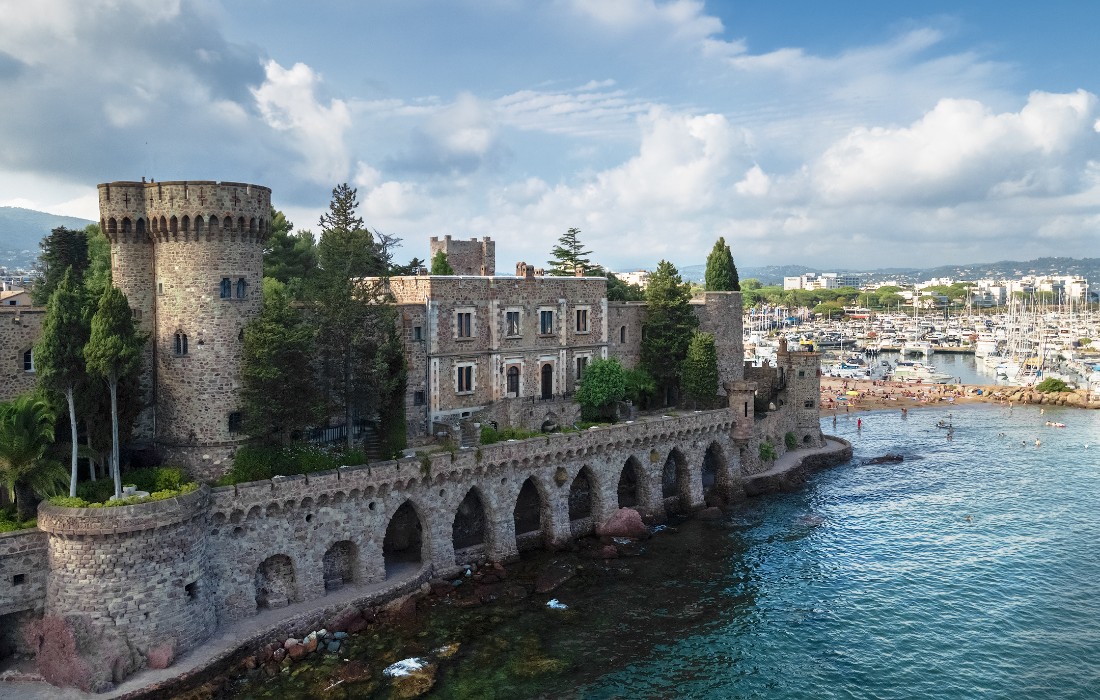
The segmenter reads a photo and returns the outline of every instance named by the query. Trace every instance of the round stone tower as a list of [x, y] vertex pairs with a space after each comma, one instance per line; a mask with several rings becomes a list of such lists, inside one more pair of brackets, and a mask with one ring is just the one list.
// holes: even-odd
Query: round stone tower
[[225, 460], [241, 441], [239, 400], [243, 326], [261, 310], [262, 251], [269, 227], [271, 189], [257, 185], [208, 181], [118, 182], [99, 185], [101, 226], [112, 245], [113, 283], [126, 294], [143, 330], [150, 335], [142, 383], [147, 407], [138, 423], [137, 436], [152, 436], [165, 462], [181, 464], [203, 479], [218, 476], [226, 470]]

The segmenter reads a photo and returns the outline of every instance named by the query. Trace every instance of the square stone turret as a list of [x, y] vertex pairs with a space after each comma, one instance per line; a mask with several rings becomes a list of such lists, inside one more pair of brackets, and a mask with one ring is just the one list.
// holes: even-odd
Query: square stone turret
[[480, 240], [472, 237], [469, 241], [452, 239], [449, 234], [442, 239], [434, 236], [430, 238], [430, 260], [441, 250], [447, 257], [449, 263], [454, 270], [456, 275], [475, 276], [495, 276], [495, 243], [488, 235]]

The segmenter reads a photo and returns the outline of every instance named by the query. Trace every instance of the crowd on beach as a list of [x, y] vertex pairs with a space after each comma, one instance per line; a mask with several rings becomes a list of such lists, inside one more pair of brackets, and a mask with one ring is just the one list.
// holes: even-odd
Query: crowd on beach
[[822, 416], [853, 411], [892, 408], [903, 408], [950, 403], [964, 403], [991, 399], [991, 390], [997, 387], [968, 386], [957, 384], [933, 384], [911, 383], [882, 380], [861, 380], [821, 377], [820, 407]]

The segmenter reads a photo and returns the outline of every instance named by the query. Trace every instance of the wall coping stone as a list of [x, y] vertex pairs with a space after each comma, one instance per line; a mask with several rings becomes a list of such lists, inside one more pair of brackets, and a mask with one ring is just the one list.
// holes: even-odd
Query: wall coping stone
[[124, 506], [96, 508], [73, 508], [58, 506], [45, 501], [38, 506], [38, 528], [50, 534], [75, 536], [121, 534], [170, 526], [190, 520], [206, 509], [209, 499], [209, 487], [201, 484], [198, 489], [190, 493], [163, 500]]

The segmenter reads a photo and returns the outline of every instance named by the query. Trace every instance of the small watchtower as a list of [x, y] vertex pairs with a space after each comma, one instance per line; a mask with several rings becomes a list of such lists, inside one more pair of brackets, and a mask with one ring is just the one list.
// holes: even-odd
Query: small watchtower
[[469, 241], [452, 239], [452, 236], [448, 235], [441, 239], [434, 236], [430, 238], [430, 259], [434, 257], [438, 251], [442, 251], [447, 257], [449, 263], [457, 275], [482, 276], [495, 276], [495, 243], [488, 235], [480, 240], [472, 237]]

